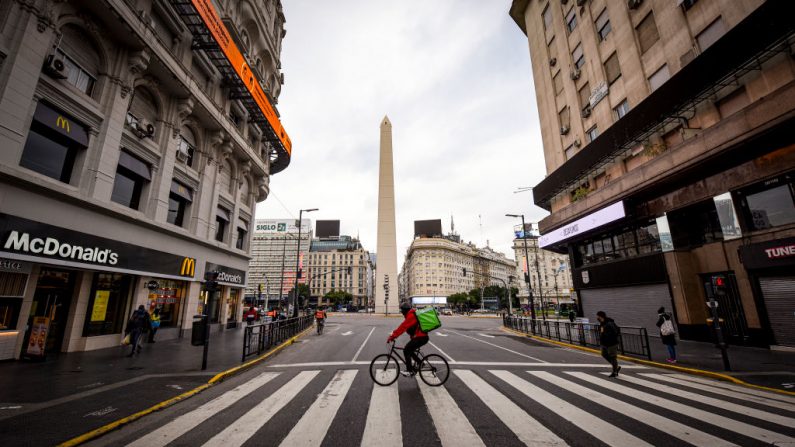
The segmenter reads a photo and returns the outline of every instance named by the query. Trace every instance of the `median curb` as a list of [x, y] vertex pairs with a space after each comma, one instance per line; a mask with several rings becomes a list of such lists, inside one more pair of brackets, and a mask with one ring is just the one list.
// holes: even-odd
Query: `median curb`
[[95, 439], [107, 433], [130, 423], [156, 411], [162, 410], [182, 401], [194, 396], [223, 381], [235, 375], [240, 373], [261, 362], [288, 346], [292, 344], [299, 338], [303, 336], [313, 328], [312, 325], [303, 331], [287, 340], [259, 357], [248, 362], [217, 374], [206, 383], [179, 395], [156, 404], [148, 408], [133, 414], [117, 420], [66, 441], [57, 445], [57, 447], [74, 447]]
[[[795, 396], [795, 392], [793, 392], [752, 384], [727, 374], [719, 373], [711, 371], [685, 367], [620, 355], [619, 354], [618, 358], [625, 361], [661, 368], [688, 374], [702, 376], [729, 382], [750, 388], [757, 389], [789, 396]], [[595, 349], [549, 339], [542, 337], [528, 334], [501, 326], [501, 330], [538, 341], [587, 352], [601, 355], [600, 351]]]

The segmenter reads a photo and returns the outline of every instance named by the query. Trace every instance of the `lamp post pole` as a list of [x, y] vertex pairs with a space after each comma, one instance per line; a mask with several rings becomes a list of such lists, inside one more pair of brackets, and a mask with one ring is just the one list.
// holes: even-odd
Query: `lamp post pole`
[[298, 235], [297, 252], [296, 259], [295, 276], [295, 280], [293, 298], [293, 311], [291, 317], [298, 317], [298, 293], [299, 277], [300, 255], [300, 248], [302, 228], [302, 216], [303, 212], [309, 212], [318, 211], [317, 207], [312, 209], [301, 209], [299, 212], [298, 226], [299, 230]]

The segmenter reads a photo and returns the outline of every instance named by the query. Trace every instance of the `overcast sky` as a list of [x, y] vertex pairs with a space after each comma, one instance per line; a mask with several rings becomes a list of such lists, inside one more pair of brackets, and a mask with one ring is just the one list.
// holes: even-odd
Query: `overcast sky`
[[531, 193], [513, 194], [516, 187], [536, 185], [545, 173], [527, 41], [508, 14], [510, 0], [435, 0], [431, 1], [341, 0], [330, 1], [284, 0], [287, 34], [283, 42], [282, 65], [286, 80], [278, 105], [283, 123], [293, 142], [292, 162], [286, 170], [272, 177], [270, 198], [257, 206], [256, 218], [297, 218], [299, 208], [321, 208], [307, 216], [313, 219], [340, 219], [342, 234], [359, 235], [366, 249], [376, 252], [379, 125], [383, 115], [388, 115], [393, 125], [398, 259], [399, 266], [412, 239], [414, 220], [442, 218], [444, 231], [450, 231], [450, 217], [454, 215], [456, 231], [467, 241], [490, 246], [512, 258], [512, 227], [519, 222], [503, 215], [524, 213], [529, 220], [538, 220], [547, 213], [531, 204]]

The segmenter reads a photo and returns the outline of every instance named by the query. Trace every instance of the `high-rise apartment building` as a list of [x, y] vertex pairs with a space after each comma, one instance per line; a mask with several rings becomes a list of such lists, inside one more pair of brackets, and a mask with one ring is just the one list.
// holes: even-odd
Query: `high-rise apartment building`
[[[279, 61], [285, 20], [279, 1], [69, 1], [42, 0], [34, 2], [0, 1], [0, 239], [0, 359], [119, 346], [130, 310], [142, 304], [150, 311], [159, 307], [162, 317], [158, 338], [174, 338], [190, 330], [195, 314], [205, 313], [215, 329], [233, 327], [240, 322], [254, 206], [268, 197], [270, 176], [287, 167], [292, 147], [273, 106], [282, 86]], [[202, 285], [206, 274], [216, 274], [221, 291], [208, 293]]]
[[373, 283], [373, 265], [368, 251], [364, 249], [359, 240], [348, 236], [343, 235], [333, 237], [313, 239], [308, 257], [304, 261], [307, 283], [310, 289], [309, 306], [334, 304], [323, 298], [327, 293], [334, 291], [342, 291], [352, 294], [352, 305], [363, 308], [372, 301]]
[[572, 280], [568, 255], [538, 248], [538, 236], [527, 234], [525, 238], [516, 238], [513, 242], [513, 247], [516, 263], [515, 279], [517, 278], [518, 295], [521, 304], [529, 304], [529, 293], [527, 284], [523, 278], [527, 270], [525, 252], [529, 261], [530, 286], [536, 306], [541, 305], [542, 298], [545, 306], [550, 307], [562, 304], [568, 305], [573, 303], [572, 294]]
[[548, 176], [533, 189], [535, 203], [552, 214], [540, 222], [540, 247], [571, 255], [573, 279], [584, 315], [592, 319], [597, 310], [606, 310], [620, 324], [646, 327], [654, 335], [658, 307], [673, 310], [682, 339], [710, 340], [708, 293], [715, 293], [729, 343], [795, 346], [795, 257], [790, 249], [795, 243], [795, 136], [792, 131], [795, 120], [794, 2], [783, 1], [679, 0], [514, 0], [509, 12], [528, 39]]
[[[290, 291], [294, 289], [296, 276], [295, 268], [297, 259], [300, 251], [300, 262], [305, 270], [313, 234], [310, 219], [303, 219], [300, 234], [300, 250], [299, 248], [299, 231], [296, 219], [256, 219], [251, 244], [251, 259], [249, 263], [248, 278], [246, 289], [246, 302], [254, 304], [263, 304], [267, 300], [270, 307], [277, 306], [280, 299], [286, 299]], [[308, 276], [304, 273], [298, 283], [306, 283]]]

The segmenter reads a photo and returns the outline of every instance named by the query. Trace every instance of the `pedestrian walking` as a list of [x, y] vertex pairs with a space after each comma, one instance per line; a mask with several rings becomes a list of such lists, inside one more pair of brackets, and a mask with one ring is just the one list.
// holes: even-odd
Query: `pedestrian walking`
[[570, 322], [573, 323], [575, 322], [576, 318], [576, 314], [573, 308], [571, 309], [569, 309], [568, 316]]
[[676, 340], [676, 332], [672, 320], [672, 314], [665, 312], [665, 307], [660, 307], [658, 310], [658, 319], [656, 326], [660, 329], [661, 341], [668, 348], [669, 356], [666, 362], [675, 363], [677, 362], [676, 348], [677, 343]]
[[150, 327], [150, 317], [144, 306], [140, 305], [136, 311], [135, 310], [129, 319], [125, 333], [130, 335], [130, 339], [131, 351], [128, 357], [133, 357], [134, 354], [141, 351], [140, 343], [142, 334]]
[[161, 321], [160, 308], [155, 308], [150, 318], [150, 329], [148, 339], [148, 343], [155, 343], [155, 335], [161, 325]]
[[600, 324], [599, 328], [601, 352], [603, 358], [611, 364], [613, 370], [609, 377], [617, 377], [621, 368], [618, 364], [617, 358], [619, 338], [620, 335], [619, 330], [613, 319], [608, 317], [604, 311], [598, 311], [597, 318]]

